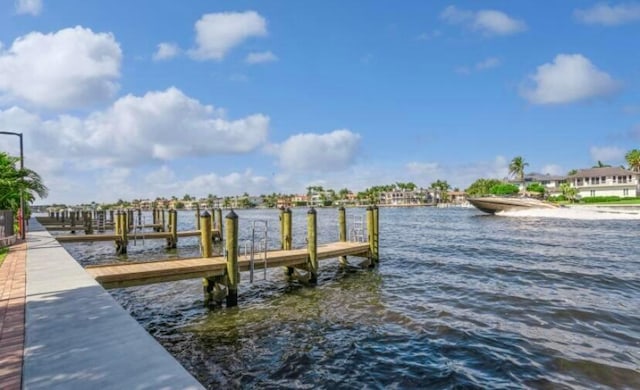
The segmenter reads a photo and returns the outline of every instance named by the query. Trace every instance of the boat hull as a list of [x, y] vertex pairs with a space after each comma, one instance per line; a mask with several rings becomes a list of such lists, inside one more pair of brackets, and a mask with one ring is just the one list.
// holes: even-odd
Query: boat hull
[[536, 199], [530, 198], [488, 197], [467, 198], [472, 205], [482, 211], [490, 214], [494, 214], [498, 212], [531, 209], [538, 208], [553, 209], [559, 206]]

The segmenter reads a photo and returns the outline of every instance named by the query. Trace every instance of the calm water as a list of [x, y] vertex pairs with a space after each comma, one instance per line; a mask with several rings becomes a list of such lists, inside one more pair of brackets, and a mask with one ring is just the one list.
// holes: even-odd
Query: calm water
[[[341, 269], [336, 260], [322, 261], [318, 286], [310, 287], [286, 281], [281, 269], [270, 270], [265, 281], [261, 271], [252, 285], [245, 273], [241, 282], [238, 308], [203, 309], [201, 280], [184, 281], [111, 291], [117, 300], [204, 385], [210, 388], [476, 388], [640, 388], [640, 216], [621, 213], [600, 213], [591, 211], [559, 210], [504, 216], [487, 216], [473, 209], [380, 209], [381, 263], [377, 270], [357, 268], [358, 259], [352, 259], [353, 268]], [[197, 255], [197, 240], [180, 240], [178, 252], [166, 252], [159, 241], [130, 246], [129, 260]], [[83, 265], [125, 260], [113, 256], [113, 243], [69, 244], [65, 246]], [[279, 246], [278, 213], [274, 210], [239, 210], [241, 229], [246, 237], [250, 219], [268, 219], [274, 246]], [[321, 208], [318, 215], [320, 242], [337, 241], [337, 210]], [[293, 209], [295, 246], [304, 246], [306, 209]], [[193, 228], [193, 214], [180, 213], [181, 230]], [[348, 217], [365, 215], [363, 209], [347, 209]]]

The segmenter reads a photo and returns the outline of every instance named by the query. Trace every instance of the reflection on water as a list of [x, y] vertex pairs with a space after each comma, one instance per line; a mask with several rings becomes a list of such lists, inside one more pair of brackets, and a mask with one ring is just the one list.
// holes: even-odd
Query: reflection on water
[[[474, 387], [479, 388], [640, 388], [640, 244], [637, 219], [621, 212], [605, 213], [586, 210], [559, 210], [554, 215], [516, 214], [489, 216], [472, 209], [380, 209], [381, 263], [379, 269], [340, 268], [336, 260], [322, 261], [317, 287], [309, 287], [286, 281], [282, 269], [270, 269], [266, 279], [249, 285], [247, 274], [243, 274], [237, 308], [210, 311], [202, 307], [202, 285], [198, 279], [111, 291], [118, 301], [191, 372], [207, 387], [308, 388], [426, 388]], [[177, 252], [166, 252], [160, 240], [129, 248], [128, 260], [197, 256], [197, 239], [181, 239]], [[65, 245], [82, 264], [119, 261], [110, 243]], [[278, 214], [275, 210], [239, 210], [244, 237], [250, 219], [269, 219], [273, 247], [279, 247]], [[321, 209], [318, 216], [321, 243], [337, 240], [337, 210]], [[294, 209], [294, 246], [304, 246], [306, 209]], [[193, 229], [193, 214], [180, 212], [181, 230]], [[348, 216], [364, 212], [360, 209], [348, 209]]]

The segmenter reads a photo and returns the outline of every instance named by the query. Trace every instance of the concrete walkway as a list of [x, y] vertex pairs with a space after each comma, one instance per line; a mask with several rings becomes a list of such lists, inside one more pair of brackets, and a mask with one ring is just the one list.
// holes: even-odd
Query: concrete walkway
[[22, 384], [24, 389], [201, 389], [201, 385], [98, 284], [84, 270], [42, 227], [38, 222], [32, 218], [27, 238], [26, 267], [26, 332]]

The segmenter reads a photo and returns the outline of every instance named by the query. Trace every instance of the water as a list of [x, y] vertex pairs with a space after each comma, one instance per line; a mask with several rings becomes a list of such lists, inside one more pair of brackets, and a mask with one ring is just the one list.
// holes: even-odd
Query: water
[[[336, 260], [322, 261], [316, 288], [286, 281], [281, 269], [270, 270], [266, 281], [259, 272], [253, 285], [243, 273], [237, 308], [204, 309], [201, 283], [198, 279], [110, 291], [117, 300], [207, 388], [617, 388], [640, 388], [640, 215], [632, 212], [600, 212], [574, 209], [518, 212], [499, 216], [485, 215], [474, 209], [384, 208], [380, 210], [381, 263], [378, 269], [340, 268]], [[166, 252], [159, 241], [129, 247], [128, 260], [198, 255], [197, 239], [180, 240], [178, 252]], [[112, 243], [66, 244], [67, 248], [83, 265], [117, 261]], [[274, 210], [239, 210], [240, 224], [245, 238], [250, 219], [268, 219], [274, 239], [278, 237], [278, 213]], [[320, 209], [318, 215], [320, 242], [337, 241], [337, 210]], [[294, 209], [294, 246], [304, 246], [306, 209]], [[193, 229], [193, 213], [181, 212], [181, 230]], [[362, 209], [347, 209], [348, 216], [365, 214]]]

